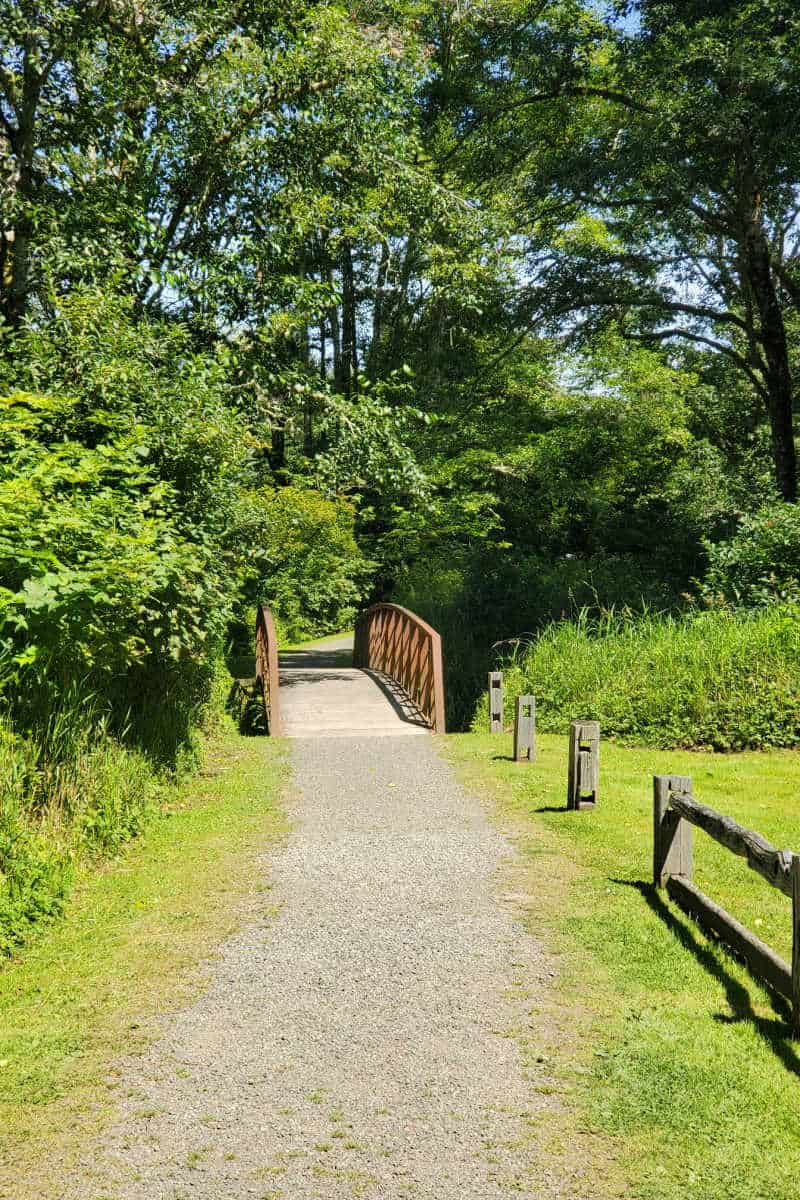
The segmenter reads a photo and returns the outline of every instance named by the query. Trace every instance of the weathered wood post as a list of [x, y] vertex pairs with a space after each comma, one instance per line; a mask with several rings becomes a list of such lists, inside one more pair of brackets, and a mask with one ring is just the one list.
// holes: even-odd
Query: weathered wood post
[[599, 721], [572, 721], [570, 725], [569, 748], [567, 809], [577, 810], [596, 807], [599, 784], [599, 750], [600, 732]]
[[692, 825], [669, 807], [670, 793], [679, 792], [692, 796], [692, 777], [656, 775], [653, 779], [653, 823], [654, 833], [653, 856], [653, 879], [656, 887], [665, 887], [669, 876], [678, 876], [691, 881], [693, 871], [692, 848]]
[[515, 761], [534, 761], [536, 754], [535, 727], [535, 718], [536, 710], [535, 697], [530, 695], [516, 697], [515, 708], [514, 743], [513, 756]]
[[488, 679], [489, 713], [489, 733], [502, 732], [503, 726], [503, 676], [501, 671], [489, 672]]
[[793, 938], [791, 970], [792, 998], [792, 1028], [794, 1037], [800, 1037], [800, 855], [793, 854], [791, 866]]

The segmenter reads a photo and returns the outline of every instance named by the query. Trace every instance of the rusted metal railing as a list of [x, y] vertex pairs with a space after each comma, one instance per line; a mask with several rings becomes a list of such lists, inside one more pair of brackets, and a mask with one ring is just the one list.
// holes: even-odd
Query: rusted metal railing
[[355, 667], [380, 671], [400, 685], [412, 700], [433, 732], [442, 734], [445, 730], [445, 713], [441, 637], [433, 628], [411, 611], [394, 604], [379, 603], [361, 613], [356, 624], [353, 661]]
[[277, 638], [273, 616], [270, 609], [262, 604], [257, 610], [256, 627], [256, 678], [263, 697], [268, 733], [273, 736], [281, 736], [282, 730], [279, 696], [279, 671]]

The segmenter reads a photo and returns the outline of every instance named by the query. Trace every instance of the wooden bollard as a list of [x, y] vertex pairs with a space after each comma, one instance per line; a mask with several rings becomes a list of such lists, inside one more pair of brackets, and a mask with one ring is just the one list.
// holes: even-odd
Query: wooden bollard
[[568, 786], [567, 809], [577, 810], [596, 807], [599, 784], [599, 752], [600, 732], [599, 721], [572, 721], [570, 725], [569, 744]]
[[489, 672], [488, 679], [489, 713], [489, 729], [490, 733], [502, 732], [503, 726], [503, 676], [501, 671]]
[[800, 1038], [800, 855], [794, 854], [791, 865], [792, 895], [793, 942], [791, 968], [792, 990], [792, 1023], [794, 1038]]
[[661, 775], [653, 776], [653, 876], [655, 887], [664, 887], [670, 876], [679, 876], [691, 881], [693, 872], [692, 849], [693, 844], [692, 825], [669, 807], [670, 792], [692, 793], [692, 777]]
[[536, 712], [535, 697], [530, 695], [516, 697], [515, 708], [514, 739], [513, 756], [515, 761], [534, 761], [536, 754], [535, 727]]

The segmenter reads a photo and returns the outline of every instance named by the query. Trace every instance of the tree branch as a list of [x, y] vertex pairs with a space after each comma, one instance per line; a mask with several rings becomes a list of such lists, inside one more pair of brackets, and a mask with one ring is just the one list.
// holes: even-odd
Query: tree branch
[[[680, 327], [673, 327], [668, 329], [637, 334], [625, 331], [625, 337], [631, 340], [646, 342], [678, 337], [709, 346], [731, 359], [746, 374], [762, 397], [766, 397], [767, 391], [762, 381], [749, 361], [732, 347], [722, 342]], [[764, 364], [759, 363], [759, 370], [765, 370]]]

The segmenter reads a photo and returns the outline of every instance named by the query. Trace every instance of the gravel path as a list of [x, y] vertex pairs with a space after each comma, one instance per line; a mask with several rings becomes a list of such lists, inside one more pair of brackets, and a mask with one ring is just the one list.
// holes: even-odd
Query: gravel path
[[[498, 895], [511, 846], [489, 826], [479, 802], [461, 790], [429, 737], [293, 741], [296, 788], [291, 836], [272, 862], [265, 862], [278, 914], [225, 943], [210, 986], [193, 1006], [164, 1020], [162, 1036], [142, 1056], [122, 1063], [120, 1122], [87, 1165], [75, 1197], [122, 1200], [331, 1200], [350, 1197], [486, 1200], [544, 1193], [533, 1183], [536, 1148], [529, 1120], [546, 1099], [521, 1063], [518, 1039], [530, 1021], [524, 993], [548, 974], [536, 945]], [[563, 1194], [555, 1181], [545, 1194]]]

